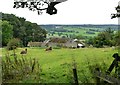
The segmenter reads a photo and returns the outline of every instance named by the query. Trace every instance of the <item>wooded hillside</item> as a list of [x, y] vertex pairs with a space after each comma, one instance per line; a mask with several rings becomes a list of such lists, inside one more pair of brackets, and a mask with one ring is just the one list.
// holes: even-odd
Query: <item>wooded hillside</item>
[[27, 46], [27, 43], [30, 41], [44, 41], [46, 37], [47, 32], [46, 31], [46, 30], [41, 28], [40, 26], [35, 23], [32, 23], [28, 21], [25, 20], [27, 19], [20, 17], [18, 17], [12, 14], [8, 14], [2, 13], [2, 22], [1, 20], [2, 24], [1, 22], [2, 30], [2, 45], [5, 46], [6, 46], [9, 41], [13, 38], [17, 38], [21, 40], [22, 44], [25, 46]]

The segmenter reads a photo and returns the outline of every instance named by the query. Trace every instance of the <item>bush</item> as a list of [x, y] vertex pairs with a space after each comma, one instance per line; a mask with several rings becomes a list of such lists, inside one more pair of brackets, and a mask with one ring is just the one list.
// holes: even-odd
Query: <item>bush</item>
[[22, 43], [20, 39], [15, 38], [13, 39], [12, 39], [8, 42], [7, 47], [8, 50], [12, 50], [18, 48], [16, 47], [21, 47], [22, 45]]

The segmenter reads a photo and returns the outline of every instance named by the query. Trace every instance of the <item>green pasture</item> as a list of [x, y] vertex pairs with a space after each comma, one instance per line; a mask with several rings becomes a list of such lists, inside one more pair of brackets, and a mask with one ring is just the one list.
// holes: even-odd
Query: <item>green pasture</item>
[[[68, 27], [70, 28], [63, 28], [68, 30], [71, 31], [75, 31], [73, 34], [85, 36], [92, 36], [90, 37], [95, 36], [100, 32], [95, 32], [95, 34], [87, 34], [86, 31], [88, 31], [90, 29], [96, 29], [94, 28], [72, 28]], [[75, 33], [78, 32], [80, 33]]]
[[[66, 28], [62, 28], [69, 31], [74, 31], [72, 32], [56, 32], [55, 30], [53, 36], [51, 35], [47, 36], [49, 37], [60, 37], [64, 36], [69, 35], [67, 36], [74, 35], [76, 36], [79, 35], [90, 37], [98, 36], [96, 35], [100, 32], [94, 31], [92, 31], [96, 34], [89, 34], [85, 32], [89, 31], [89, 29], [96, 29], [94, 28], [76, 28], [64, 27]], [[58, 35], [58, 33], [62, 33], [61, 36]]]
[[[56, 49], [52, 48], [54, 49], [51, 51], [45, 51], [45, 48], [34, 47], [28, 48], [28, 53], [26, 55], [22, 55], [20, 54], [21, 50], [23, 50], [26, 48], [17, 48], [15, 51], [18, 57], [19, 58], [23, 57], [22, 56], [29, 59], [30, 57], [32, 58], [36, 58], [38, 60], [42, 70], [40, 77], [41, 75], [41, 80], [39, 80], [43, 83], [68, 83], [73, 82], [73, 74], [72, 70], [74, 66], [72, 65], [76, 64], [78, 75], [79, 83], [91, 83], [95, 82], [90, 71], [89, 66], [93, 66], [98, 65], [102, 66], [102, 69], [100, 70], [104, 71], [108, 69], [114, 58], [112, 57], [113, 53], [117, 52], [117, 50], [110, 48], [90, 48], [72, 49], [66, 48]], [[8, 54], [10, 55], [13, 54], [13, 51], [6, 51], [4, 47], [4, 49], [0, 49], [1, 50], [0, 54], [0, 56], [2, 52], [2, 56], [4, 60], [5, 55]], [[35, 81], [29, 80], [23, 80], [22, 82], [33, 82]], [[13, 56], [11, 56], [9, 57], [13, 58]]]

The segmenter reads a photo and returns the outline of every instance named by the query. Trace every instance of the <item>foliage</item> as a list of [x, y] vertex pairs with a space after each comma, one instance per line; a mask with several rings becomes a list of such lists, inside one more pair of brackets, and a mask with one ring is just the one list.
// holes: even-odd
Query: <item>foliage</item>
[[78, 35], [73, 38], [77, 39], [84, 39], [84, 36], [80, 35]]
[[11, 40], [13, 36], [13, 32], [12, 29], [13, 31], [13, 26], [7, 21], [0, 21], [0, 23], [2, 27], [1, 26], [2, 29], [0, 31], [2, 31], [2, 45], [4, 46], [8, 45], [7, 44], [10, 40], [10, 38]]
[[22, 45], [22, 41], [21, 43], [20, 39], [14, 38], [12, 39], [11, 39], [7, 45], [7, 49], [10, 50], [16, 49], [17, 47], [21, 47]]
[[90, 31], [86, 31], [87, 34], [95, 34], [95, 32]]
[[117, 32], [116, 31], [115, 37], [114, 35], [115, 41], [117, 46], [120, 46], [120, 30]]
[[10, 14], [6, 14], [2, 13], [2, 20], [5, 20], [9, 22], [13, 27], [13, 36], [14, 38], [18, 38], [22, 41], [24, 46], [27, 46], [27, 43], [31, 41], [37, 41], [35, 42], [44, 41], [45, 40], [47, 32], [45, 31], [47, 30], [42, 29], [40, 26], [35, 23], [30, 23], [32, 22], [27, 21], [23, 18], [19, 17], [14, 16], [16, 15]]
[[22, 80], [22, 83], [27, 81], [31, 81], [31, 80], [35, 82], [40, 82], [40, 69], [41, 69], [39, 64], [37, 60], [35, 58], [31, 59], [32, 58], [28, 59], [24, 57], [26, 56], [21, 56], [23, 57], [19, 58], [16, 56], [12, 56], [12, 59], [8, 54], [4, 57], [6, 58], [2, 60], [2, 83], [21, 83]]
[[111, 28], [108, 28], [108, 29], [104, 31], [99, 33], [98, 35], [93, 38], [90, 38], [87, 43], [90, 44], [91, 44], [95, 47], [98, 47], [111, 46], [109, 47], [114, 46], [116, 45], [116, 41], [114, 37], [115, 37], [116, 34], [114, 32]]

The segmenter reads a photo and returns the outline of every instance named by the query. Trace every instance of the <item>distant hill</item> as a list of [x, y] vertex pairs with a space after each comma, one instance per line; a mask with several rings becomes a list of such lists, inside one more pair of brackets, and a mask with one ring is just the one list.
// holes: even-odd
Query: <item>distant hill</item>
[[91, 24], [87, 24], [73, 25], [60, 25], [56, 24], [52, 24], [50, 25], [39, 25], [42, 27], [46, 29], [49, 29], [59, 27], [65, 27], [78, 28], [82, 28], [80, 27], [84, 28], [82, 27], [87, 28], [101, 28], [105, 29], [110, 28], [114, 30], [118, 30], [118, 25], [114, 24], [109, 24], [97, 25]]
[[73, 38], [80, 37], [85, 38], [85, 39], [89, 37], [93, 37], [97, 35], [98, 33], [103, 31], [109, 28], [110, 28], [115, 31], [119, 30], [118, 29], [118, 25], [111, 24], [101, 25], [93, 25], [89, 24], [75, 25], [57, 25], [59, 24], [55, 25], [57, 24], [54, 24], [50, 25], [40, 25], [40, 27], [47, 30], [48, 32], [48, 36], [46, 37], [64, 37]]

